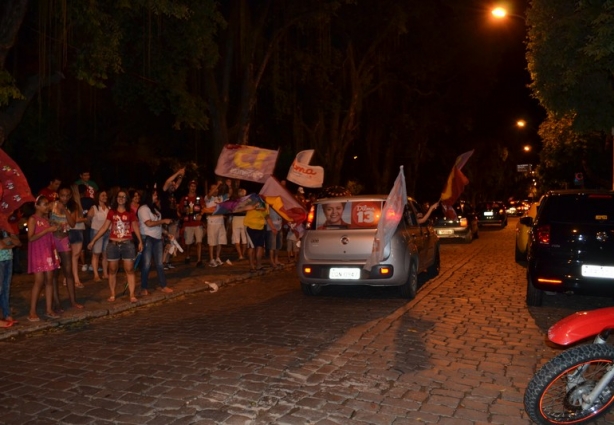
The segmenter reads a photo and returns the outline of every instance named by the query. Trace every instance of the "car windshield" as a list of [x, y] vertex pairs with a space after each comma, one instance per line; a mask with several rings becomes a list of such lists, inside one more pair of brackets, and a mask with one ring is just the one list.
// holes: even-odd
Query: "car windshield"
[[318, 230], [335, 229], [373, 229], [377, 228], [382, 209], [382, 201], [366, 201], [340, 202], [332, 201], [317, 204], [315, 212], [314, 223], [312, 227]]
[[549, 221], [572, 222], [614, 222], [614, 197], [608, 194], [577, 194], [579, 195], [561, 196], [551, 196], [549, 200], [543, 205], [543, 211], [540, 211], [540, 216]]

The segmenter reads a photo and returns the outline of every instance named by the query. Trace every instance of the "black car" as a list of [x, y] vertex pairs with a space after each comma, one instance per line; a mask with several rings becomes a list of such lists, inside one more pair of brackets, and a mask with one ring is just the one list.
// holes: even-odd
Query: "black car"
[[476, 212], [478, 222], [478, 226], [491, 225], [496, 225], [502, 227], [507, 227], [507, 218], [506, 207], [504, 203], [497, 201], [491, 201], [489, 202], [482, 202], [477, 205]]
[[604, 190], [567, 190], [548, 192], [542, 199], [535, 219], [524, 217], [520, 219], [522, 224], [530, 226], [528, 247], [527, 286], [526, 303], [531, 306], [542, 305], [543, 291], [568, 292], [595, 295], [614, 296], [614, 191]]
[[463, 200], [454, 205], [454, 214], [446, 214], [444, 210], [441, 206], [434, 211], [431, 216], [433, 227], [437, 235], [441, 239], [459, 239], [464, 242], [469, 243], [474, 239], [478, 239], [478, 225], [477, 218], [471, 205]]

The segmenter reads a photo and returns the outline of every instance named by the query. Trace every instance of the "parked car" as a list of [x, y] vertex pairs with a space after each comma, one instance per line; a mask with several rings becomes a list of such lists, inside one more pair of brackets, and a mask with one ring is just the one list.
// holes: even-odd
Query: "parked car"
[[384, 247], [384, 259], [369, 271], [362, 269], [372, 252], [377, 227], [387, 195], [377, 195], [373, 196], [353, 196], [319, 199], [314, 204], [307, 230], [302, 239], [297, 264], [297, 271], [302, 290], [307, 295], [318, 295], [324, 285], [336, 285], [398, 286], [402, 297], [410, 299], [414, 298], [418, 289], [418, 274], [423, 272], [431, 276], [438, 275], [440, 266], [439, 240], [429, 222], [418, 224], [419, 205], [411, 197], [390, 243]]
[[534, 202], [520, 220], [516, 223], [515, 248], [515, 261], [517, 262], [526, 261], [527, 257], [527, 251], [529, 235], [534, 219], [535, 219], [540, 202]]
[[614, 191], [604, 190], [568, 190], [548, 192], [542, 199], [534, 221], [529, 217], [520, 218], [523, 224], [531, 227], [528, 246], [527, 287], [526, 303], [531, 306], [541, 306], [544, 291], [579, 293], [593, 295], [614, 296]]
[[529, 209], [531, 204], [527, 201], [517, 200], [512, 200], [507, 203], [506, 210], [506, 214], [509, 216], [521, 216], [525, 214]]
[[454, 210], [456, 217], [450, 215], [446, 216], [444, 209], [440, 207], [433, 211], [431, 216], [434, 230], [440, 239], [459, 239], [469, 244], [473, 239], [477, 239], [479, 234], [477, 218], [471, 205], [464, 201], [454, 204]]
[[488, 202], [482, 202], [477, 205], [476, 209], [476, 213], [478, 221], [478, 226], [491, 225], [496, 225], [502, 227], [507, 227], [507, 217], [505, 204], [499, 201], [490, 201]]

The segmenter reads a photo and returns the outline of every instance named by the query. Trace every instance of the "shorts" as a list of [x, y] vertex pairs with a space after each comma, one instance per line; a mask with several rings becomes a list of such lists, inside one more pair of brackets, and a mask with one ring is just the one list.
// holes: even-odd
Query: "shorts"
[[106, 248], [107, 258], [108, 261], [129, 260], [134, 260], [136, 256], [136, 250], [133, 242], [131, 239], [120, 242], [113, 241], [109, 241]]
[[81, 229], [69, 229], [68, 232], [69, 243], [72, 244], [83, 243], [84, 237], [83, 232], [85, 231]]
[[244, 218], [243, 216], [236, 216], [232, 218], [232, 243], [235, 244], [241, 243], [242, 244], [247, 244], [247, 235], [243, 224]]
[[[109, 241], [109, 237], [110, 231], [108, 231], [103, 234], [102, 238], [97, 239], [92, 248], [92, 253], [97, 254], [101, 254], [102, 252], [106, 252], [106, 248]], [[97, 233], [99, 229], [90, 229], [90, 241], [94, 238]]]
[[222, 221], [222, 223], [210, 224], [207, 225], [207, 241], [209, 246], [226, 245], [227, 243], [227, 234], [225, 225]]
[[276, 234], [272, 231], [270, 230], [266, 230], [267, 238], [266, 245], [269, 250], [280, 250], [282, 247], [282, 232], [281, 230], [276, 233]]
[[248, 238], [247, 244], [248, 248], [263, 247], [265, 246], [266, 236], [266, 230], [264, 229], [259, 230], [246, 227], [246, 231]]
[[54, 241], [56, 249], [58, 253], [71, 251], [71, 249], [69, 241], [69, 237], [67, 236], [64, 237], [59, 239], [54, 236]]
[[184, 229], [184, 240], [186, 245], [190, 245], [194, 243], [194, 242], [198, 243], [202, 243], [204, 232], [202, 226], [185, 226]]

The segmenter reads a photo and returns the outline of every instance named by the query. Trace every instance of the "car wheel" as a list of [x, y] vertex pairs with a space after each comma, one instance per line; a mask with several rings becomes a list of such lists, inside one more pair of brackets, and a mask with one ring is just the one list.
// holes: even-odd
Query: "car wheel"
[[431, 278], [435, 277], [439, 274], [440, 270], [440, 253], [439, 244], [437, 244], [433, 263], [429, 268], [428, 266], [427, 273], [428, 277]]
[[301, 281], [301, 288], [304, 295], [313, 296], [319, 295], [320, 294], [322, 290], [322, 286], [317, 284], [312, 284], [302, 283]]
[[527, 285], [526, 304], [529, 306], [541, 306], [543, 301], [543, 290], [538, 289], [534, 287], [532, 283], [532, 279], [527, 275]]
[[526, 261], [526, 250], [524, 254], [522, 251], [521, 252], [517, 245], [515, 245], [515, 261], [518, 262], [522, 262]]
[[400, 288], [400, 293], [402, 298], [405, 298], [410, 300], [415, 298], [418, 288], [418, 276], [416, 266], [413, 262], [410, 267], [407, 280]]

